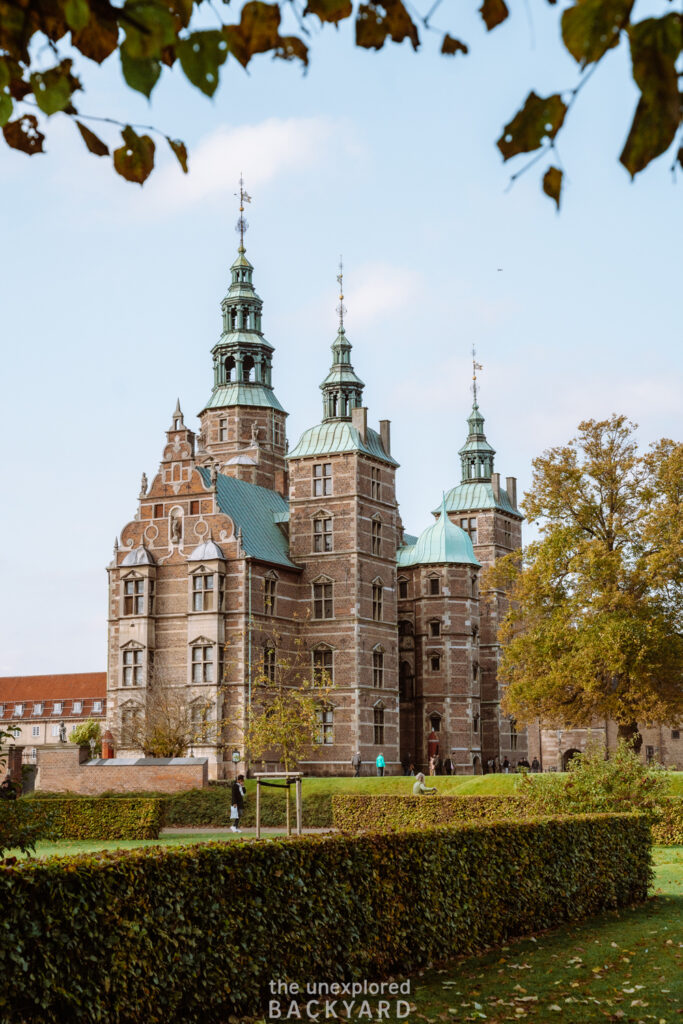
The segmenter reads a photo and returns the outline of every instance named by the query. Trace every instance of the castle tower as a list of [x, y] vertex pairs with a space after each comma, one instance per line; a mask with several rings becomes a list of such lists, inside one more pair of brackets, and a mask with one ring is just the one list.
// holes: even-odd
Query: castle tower
[[323, 382], [323, 421], [305, 432], [288, 456], [290, 513], [289, 540], [291, 558], [302, 567], [302, 604], [312, 610], [306, 634], [314, 665], [321, 665], [333, 678], [332, 704], [334, 749], [320, 751], [316, 771], [348, 774], [352, 755], [360, 749], [364, 764], [373, 766], [378, 753], [383, 752], [389, 772], [397, 770], [399, 759], [399, 724], [395, 570], [399, 528], [395, 489], [396, 462], [391, 455], [389, 421], [381, 421], [379, 433], [368, 426], [363, 399], [363, 384], [351, 365], [351, 346], [345, 333], [341, 267], [339, 325], [332, 349], [332, 368]]
[[262, 301], [253, 286], [253, 267], [245, 255], [244, 234], [247, 224], [243, 215], [244, 203], [250, 201], [240, 178], [240, 217], [237, 224], [240, 235], [238, 254], [231, 268], [231, 284], [221, 304], [222, 334], [212, 350], [214, 377], [213, 389], [207, 404], [199, 415], [201, 429], [198, 439], [198, 463], [206, 465], [216, 463], [222, 473], [286, 494], [285, 433], [286, 414], [274, 393], [272, 382], [272, 356], [274, 349], [265, 338], [262, 329]]
[[[500, 475], [494, 471], [495, 452], [485, 436], [484, 419], [478, 405], [476, 370], [481, 368], [475, 358], [473, 362], [473, 407], [467, 420], [468, 435], [459, 453], [461, 461], [461, 482], [445, 494], [445, 506], [450, 519], [469, 534], [477, 560], [484, 567], [492, 564], [496, 559], [522, 547], [521, 526], [523, 517], [516, 505], [516, 478], [507, 477], [505, 487], [501, 486]], [[484, 764], [490, 758], [518, 760], [526, 754], [526, 734], [516, 730], [515, 723], [500, 713], [501, 688], [497, 678], [499, 651], [497, 632], [507, 607], [505, 595], [500, 591], [491, 595], [491, 600], [481, 601], [479, 648], [481, 685], [482, 753]]]

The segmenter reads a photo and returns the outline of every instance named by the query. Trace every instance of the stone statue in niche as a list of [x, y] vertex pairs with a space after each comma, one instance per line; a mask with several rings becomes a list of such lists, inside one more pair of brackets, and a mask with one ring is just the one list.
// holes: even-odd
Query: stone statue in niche
[[147, 476], [145, 472], [142, 473], [141, 482], [140, 495], [144, 497], [147, 493], [148, 485], [148, 480]]
[[251, 437], [252, 443], [258, 445], [260, 433], [260, 429], [256, 423], [252, 423], [251, 428]]
[[171, 534], [171, 540], [173, 544], [179, 544], [181, 540], [181, 530], [182, 526], [180, 517], [177, 512], [173, 512], [171, 519], [171, 524], [170, 528]]
[[215, 487], [217, 483], [218, 467], [215, 462], [211, 465], [210, 476], [211, 486]]

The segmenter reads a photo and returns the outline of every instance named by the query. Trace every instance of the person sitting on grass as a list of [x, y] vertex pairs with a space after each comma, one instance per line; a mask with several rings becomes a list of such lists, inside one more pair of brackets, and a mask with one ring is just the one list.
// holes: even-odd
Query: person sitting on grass
[[429, 794], [435, 794], [438, 790], [434, 787], [426, 787], [425, 782], [425, 775], [420, 771], [415, 778], [415, 782], [413, 785], [413, 795], [417, 796]]

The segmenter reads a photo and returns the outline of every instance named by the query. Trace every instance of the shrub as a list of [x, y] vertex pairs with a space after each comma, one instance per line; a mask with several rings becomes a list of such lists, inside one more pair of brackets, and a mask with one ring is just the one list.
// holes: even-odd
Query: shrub
[[683, 798], [670, 798], [663, 801], [652, 823], [652, 832], [653, 842], [660, 845], [683, 845]]
[[69, 737], [69, 741], [80, 746], [90, 746], [90, 739], [94, 740], [94, 752], [97, 757], [101, 756], [102, 740], [101, 726], [99, 720], [89, 719], [73, 727]]
[[62, 797], [45, 800], [36, 798], [25, 803], [31, 808], [40, 831], [39, 838], [52, 840], [63, 839], [88, 839], [97, 840], [120, 839], [157, 839], [162, 823], [162, 805], [160, 800], [154, 798], [126, 797], [109, 798], [97, 797], [84, 797], [76, 798]]
[[[207, 789], [186, 791], [163, 798], [164, 808], [164, 824], [173, 827], [224, 827], [230, 823], [231, 789], [229, 785], [210, 785]], [[330, 794], [317, 792], [307, 794], [305, 782], [303, 788], [303, 819], [306, 827], [331, 827], [333, 822], [332, 815], [332, 800]], [[261, 827], [280, 827], [285, 825], [285, 798], [283, 789], [261, 788]], [[243, 827], [253, 827], [255, 823], [255, 784], [248, 782], [248, 796], [242, 821]]]
[[2, 1024], [84, 1024], [107, 1019], [122, 1024], [159, 1024], [173, 1019], [189, 1024], [222, 1024], [231, 1019], [242, 1020], [263, 1005], [271, 977], [293, 981], [354, 979], [397, 971], [411, 971], [444, 954], [470, 952], [520, 934], [645, 899], [651, 878], [648, 823], [637, 815], [604, 815], [499, 823], [359, 836], [308, 836], [291, 840], [197, 844], [191, 847], [150, 849], [30, 862], [0, 870], [0, 894], [6, 943], [0, 962], [0, 993], [14, 993], [2, 1006]]
[[25, 853], [33, 851], [36, 843], [42, 836], [42, 820], [34, 814], [32, 807], [29, 803], [21, 800], [0, 800], [0, 859], [9, 851], [19, 850]]
[[520, 814], [520, 802], [516, 797], [493, 796], [452, 796], [434, 797], [430, 796], [370, 795], [347, 795], [337, 794], [332, 799], [334, 827], [345, 833], [355, 833], [365, 831], [398, 831], [406, 828], [467, 823], [475, 821], [509, 818]]

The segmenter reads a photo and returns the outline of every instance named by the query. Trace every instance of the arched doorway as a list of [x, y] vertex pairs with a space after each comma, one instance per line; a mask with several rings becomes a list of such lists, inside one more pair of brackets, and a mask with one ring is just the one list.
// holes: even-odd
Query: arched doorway
[[473, 775], [482, 775], [482, 766], [481, 761], [479, 757], [475, 755], [473, 759]]
[[562, 756], [562, 770], [565, 771], [567, 770], [569, 763], [573, 758], [581, 753], [581, 751], [575, 748], [571, 748], [564, 752]]

